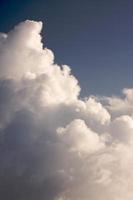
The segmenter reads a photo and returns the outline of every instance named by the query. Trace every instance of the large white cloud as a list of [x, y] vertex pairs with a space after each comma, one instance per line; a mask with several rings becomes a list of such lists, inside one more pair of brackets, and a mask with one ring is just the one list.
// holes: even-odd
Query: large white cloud
[[84, 99], [80, 99], [80, 87], [77, 80], [71, 73], [70, 67], [66, 66], [59, 66], [54, 63], [54, 55], [52, 51], [43, 47], [40, 34], [42, 27], [42, 22], [26, 21], [19, 24], [11, 31], [7, 34], [0, 33], [0, 164], [0, 199], [27, 200], [76, 200], [133, 200], [133, 170], [133, 105], [133, 89], [123, 89], [124, 97], [97, 97], [91, 96]]

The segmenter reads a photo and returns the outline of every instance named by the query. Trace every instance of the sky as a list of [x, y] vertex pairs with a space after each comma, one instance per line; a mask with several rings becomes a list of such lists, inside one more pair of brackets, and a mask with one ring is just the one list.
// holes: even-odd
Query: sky
[[132, 87], [133, 59], [133, 24], [132, 20], [133, 16], [132, 10], [133, 2], [130, 0], [100, 0], [74, 0], [70, 1], [62, 0], [40, 0], [36, 1], [32, 0], [25, 0], [21, 1], [13, 0], [2, 0], [0, 4], [0, 32], [7, 32], [14, 27], [14, 25], [27, 19], [36, 20], [40, 20], [44, 22], [43, 36], [46, 38], [44, 45], [53, 50], [56, 56], [56, 62], [60, 64], [67, 64], [71, 67], [73, 72], [80, 82], [82, 89], [81, 95], [97, 94], [101, 95], [113, 95], [120, 93], [124, 87]]
[[[124, 62], [129, 62], [131, 59], [123, 60], [131, 56], [131, 52], [127, 51], [131, 46], [130, 24], [124, 16], [131, 17], [131, 4], [117, 4], [117, 2], [108, 4], [103, 1], [100, 5], [98, 1], [90, 2], [84, 5], [79, 2], [70, 4], [57, 1], [55, 6], [51, 7], [51, 2], [46, 2], [45, 13], [47, 17], [43, 19], [45, 1], [40, 1], [33, 4], [31, 10], [31, 2], [21, 1], [21, 5], [17, 0], [16, 3], [1, 1], [0, 24], [1, 29], [0, 36], [0, 199], [5, 200], [124, 200], [133, 200], [133, 194], [133, 87], [129, 83], [132, 70], [130, 64], [125, 67]], [[102, 65], [107, 63], [112, 59], [113, 67]], [[115, 18], [116, 15], [123, 18], [123, 23]], [[85, 20], [88, 15], [90, 27], [89, 29], [88, 20]], [[90, 13], [88, 11], [89, 5], [91, 5]], [[124, 25], [126, 31], [122, 32]], [[85, 18], [80, 14], [85, 13]], [[120, 15], [123, 11], [125, 15]], [[76, 11], [74, 16], [74, 7]], [[117, 62], [114, 61], [114, 56]], [[121, 65], [115, 65], [121, 63]]]

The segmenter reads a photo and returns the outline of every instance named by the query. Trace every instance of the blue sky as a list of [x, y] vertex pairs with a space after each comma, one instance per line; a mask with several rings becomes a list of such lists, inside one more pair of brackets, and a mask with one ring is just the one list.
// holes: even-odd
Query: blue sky
[[42, 34], [44, 35], [44, 45], [53, 50], [55, 54], [55, 61], [60, 64], [68, 64], [72, 69], [73, 74], [78, 78], [82, 89], [82, 95], [96, 94], [103, 95], [119, 94], [124, 87], [133, 87], [133, 78], [132, 80], [133, 69], [133, 11], [132, 13], [133, 2], [129, 0], [100, 0], [102, 1], [94, 0], [43, 0], [25, 0], [21, 1], [9, 0], [3, 0], [0, 5], [0, 32], [7, 32], [14, 27], [17, 23], [26, 19], [40, 20], [44, 22], [44, 29]]

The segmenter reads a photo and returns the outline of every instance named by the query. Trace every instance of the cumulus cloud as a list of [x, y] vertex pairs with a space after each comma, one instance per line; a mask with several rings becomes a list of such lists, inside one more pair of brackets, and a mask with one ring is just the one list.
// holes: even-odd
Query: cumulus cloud
[[68, 125], [67, 124], [66, 128], [61, 128], [57, 129], [57, 133], [61, 134], [62, 142], [69, 147], [71, 151], [75, 151], [80, 153], [79, 154], [85, 153], [89, 153], [97, 150], [104, 147], [104, 142], [103, 144], [101, 140], [100, 142], [100, 137], [95, 133], [87, 127], [84, 121], [79, 119], [77, 119], [73, 121]]
[[122, 97], [99, 97], [91, 96], [84, 99], [80, 99], [80, 87], [76, 78], [72, 75], [70, 67], [65, 65], [61, 66], [54, 63], [54, 55], [52, 51], [43, 47], [42, 40], [40, 33], [42, 28], [42, 23], [28, 20], [16, 26], [13, 30], [6, 34], [0, 33], [0, 164], [0, 198], [4, 200], [12, 199], [15, 200], [80, 200], [133, 200], [133, 170], [133, 105], [133, 89], [124, 89]]

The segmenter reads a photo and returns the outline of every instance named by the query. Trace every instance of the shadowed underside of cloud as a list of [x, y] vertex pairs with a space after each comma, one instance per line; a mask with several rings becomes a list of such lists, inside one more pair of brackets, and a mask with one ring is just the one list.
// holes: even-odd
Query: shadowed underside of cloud
[[59, 66], [54, 63], [54, 56], [52, 51], [43, 47], [40, 32], [42, 28], [42, 22], [26, 21], [19, 24], [11, 31], [7, 34], [0, 33], [0, 198], [3, 200], [93, 200], [133, 200], [133, 133], [133, 89], [123, 89], [124, 96], [118, 97], [99, 97], [91, 96], [84, 99], [80, 99], [80, 87], [77, 80], [71, 73], [70, 67], [66, 66]]

